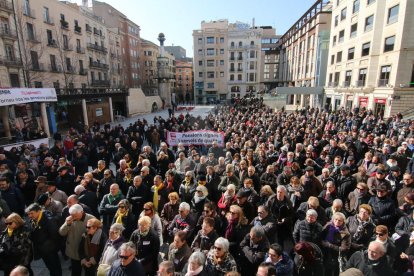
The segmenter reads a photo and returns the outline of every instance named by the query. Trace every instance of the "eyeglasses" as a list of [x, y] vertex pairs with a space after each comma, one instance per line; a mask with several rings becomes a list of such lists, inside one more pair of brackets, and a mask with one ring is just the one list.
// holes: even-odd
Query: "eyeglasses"
[[10, 225], [14, 223], [12, 222], [5, 222], [6, 225]]
[[148, 208], [144, 208], [144, 211], [150, 211], [152, 209]]
[[364, 188], [358, 187], [356, 188], [359, 190], [366, 190]]
[[89, 229], [93, 227], [94, 226], [86, 226], [86, 229]]
[[214, 249], [218, 251], [221, 251], [222, 249], [222, 248], [215, 246], [213, 246], [213, 250]]
[[125, 208], [125, 206], [123, 205], [119, 205], [118, 208]]
[[185, 210], [179, 210], [180, 213], [185, 212]]
[[376, 233], [376, 235], [381, 237], [385, 235], [384, 233]]
[[402, 179], [405, 181], [410, 181], [412, 179]]
[[127, 255], [119, 255], [119, 258], [126, 260], [130, 257], [133, 255], [125, 256]]

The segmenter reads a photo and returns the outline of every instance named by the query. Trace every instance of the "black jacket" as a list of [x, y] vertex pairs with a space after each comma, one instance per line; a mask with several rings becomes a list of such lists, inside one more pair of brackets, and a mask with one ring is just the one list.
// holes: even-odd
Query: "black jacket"
[[376, 225], [385, 225], [389, 228], [387, 229], [392, 229], [395, 224], [396, 214], [396, 210], [394, 202], [388, 197], [386, 197], [380, 198], [376, 196], [371, 198], [368, 203], [372, 208], [373, 211], [372, 216], [373, 220]]
[[197, 234], [192, 243], [191, 248], [194, 252], [195, 249], [199, 249], [202, 251], [209, 251], [214, 244], [215, 241], [219, 236], [215, 230], [211, 231], [208, 235], [204, 235], [202, 232], [202, 230], [199, 230]]
[[96, 193], [86, 190], [85, 190], [79, 194], [79, 202], [84, 204], [89, 207], [92, 213], [91, 214], [98, 218], [99, 218], [98, 205], [98, 199], [96, 195]]
[[139, 230], [135, 230], [132, 234], [130, 239], [135, 245], [137, 249], [137, 253], [136, 257], [141, 263], [144, 267], [146, 273], [155, 273], [157, 268], [158, 262], [157, 264], [158, 253], [160, 249], [160, 241], [156, 233], [151, 229], [146, 236], [141, 236]]
[[311, 242], [319, 245], [321, 240], [322, 226], [317, 222], [316, 222], [312, 224], [309, 223], [305, 220], [301, 220], [296, 223], [294, 228], [293, 235], [294, 242], [297, 243], [302, 241], [305, 242]]
[[145, 276], [146, 274], [144, 269], [142, 265], [139, 261], [135, 259], [129, 264], [125, 267], [121, 266], [120, 261], [119, 259], [113, 263], [109, 272], [106, 276]]
[[356, 268], [360, 270], [365, 276], [382, 276], [384, 275], [391, 276], [395, 275], [394, 272], [388, 263], [385, 256], [381, 257], [378, 262], [374, 262], [369, 260], [367, 250], [363, 251], [358, 251], [353, 254], [348, 261], [346, 265], [346, 269], [351, 268]]

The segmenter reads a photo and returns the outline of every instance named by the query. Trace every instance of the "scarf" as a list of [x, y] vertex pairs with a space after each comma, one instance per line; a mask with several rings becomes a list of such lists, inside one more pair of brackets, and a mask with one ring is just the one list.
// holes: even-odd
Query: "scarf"
[[156, 211], [157, 209], [158, 211], [158, 202], [159, 204], [158, 199], [159, 199], [158, 194], [159, 187], [158, 187], [155, 185], [153, 185], [152, 188], [154, 193], [153, 196], [153, 203]]
[[229, 223], [226, 228], [225, 234], [225, 238], [228, 239], [230, 239], [232, 236], [235, 229], [236, 224], [237, 222], [237, 220], [230, 219], [229, 222]]
[[336, 234], [340, 232], [340, 228], [335, 226], [332, 224], [330, 224], [327, 236], [326, 236], [325, 240], [331, 243], [334, 243], [335, 235]]
[[89, 258], [95, 257], [97, 255], [99, 248], [99, 244], [101, 237], [102, 233], [102, 229], [97, 229], [95, 233], [94, 233], [92, 237], [89, 235], [85, 234], [85, 245], [84, 243], [85, 256], [87, 256]]
[[196, 269], [197, 270], [191, 271], [190, 270], [184, 275], [187, 276], [195, 276], [199, 274], [203, 270], [203, 266], [201, 266]]
[[206, 196], [200, 197], [195, 194], [194, 196], [194, 200], [195, 204], [196, 204], [205, 199], [207, 197], [204, 197]]
[[173, 185], [173, 181], [167, 181], [167, 189], [170, 190], [174, 190]]
[[362, 238], [365, 231], [366, 226], [371, 222], [371, 218], [369, 217], [368, 221], [361, 221], [360, 219], [356, 214], [358, 225], [357, 229], [353, 236], [353, 240], [355, 240], [357, 242]]
[[191, 183], [193, 181], [189, 180], [191, 179], [187, 180], [187, 177], [184, 181], [184, 183], [185, 193], [188, 194], [190, 189]]
[[9, 237], [11, 237], [13, 233], [13, 229], [7, 228], [7, 233]]
[[116, 219], [116, 223], [124, 224], [122, 222], [123, 218], [127, 216], [128, 215], [128, 211], [124, 212], [126, 213], [121, 213], [119, 209], [118, 209], [115, 215]]
[[114, 196], [111, 194], [109, 194], [108, 199], [109, 202], [112, 206], [112, 203], [118, 199], [119, 197], [120, 199], [121, 194], [119, 191], [118, 194]]

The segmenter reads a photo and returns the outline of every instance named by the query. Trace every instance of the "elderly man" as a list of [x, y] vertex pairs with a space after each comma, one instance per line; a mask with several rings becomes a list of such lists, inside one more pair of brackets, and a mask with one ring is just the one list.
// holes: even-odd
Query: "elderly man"
[[291, 167], [287, 166], [285, 166], [282, 173], [278, 175], [276, 182], [278, 186], [287, 186], [290, 182], [290, 180], [292, 176], [292, 172]]
[[112, 173], [112, 171], [108, 169], [107, 168], [104, 172], [104, 176], [103, 179], [101, 179], [97, 188], [98, 201], [100, 202], [104, 196], [105, 195], [109, 193], [109, 189], [112, 184], [114, 183], [114, 179]]
[[386, 251], [382, 243], [374, 241], [369, 244], [368, 250], [362, 251], [358, 251], [353, 254], [348, 261], [346, 265], [346, 269], [351, 268], [357, 268], [365, 275], [381, 276], [382, 275], [395, 275], [385, 255]]
[[98, 199], [96, 193], [93, 192], [88, 190], [83, 186], [78, 184], [75, 188], [75, 193], [78, 197], [79, 202], [87, 206], [88, 206], [91, 211], [91, 214], [98, 218], [99, 217], [98, 206], [99, 204]]
[[69, 215], [59, 230], [59, 234], [64, 237], [66, 237], [66, 248], [65, 252], [67, 256], [71, 259], [71, 275], [76, 276], [81, 275], [82, 270], [80, 258], [79, 253], [79, 247], [82, 236], [85, 231], [87, 224], [87, 220], [94, 218], [92, 215], [85, 213], [81, 205], [76, 204], [69, 208]]
[[322, 226], [317, 222], [318, 214], [315, 210], [309, 209], [306, 213], [306, 219], [296, 222], [295, 227], [293, 233], [293, 238], [295, 243], [302, 242], [302, 241], [307, 242], [311, 242], [319, 245], [321, 240]]
[[107, 275], [110, 276], [117, 276], [121, 275], [126, 276], [145, 276], [146, 274], [144, 269], [141, 263], [135, 258], [137, 251], [135, 246], [133, 242], [128, 242], [121, 245], [119, 249], [119, 258], [113, 263], [109, 272]]
[[226, 174], [222, 179], [218, 187], [219, 192], [225, 192], [228, 185], [233, 183], [236, 188], [236, 190], [238, 190], [240, 185], [240, 181], [238, 177], [234, 175], [234, 166], [230, 164], [229, 163], [226, 167]]
[[168, 232], [171, 238], [173, 238], [176, 233], [181, 230], [185, 232], [187, 237], [191, 237], [191, 235], [194, 229], [196, 222], [190, 213], [190, 209], [191, 209], [189, 204], [185, 202], [182, 202], [179, 206], [179, 214], [174, 217], [174, 218], [168, 227]]
[[260, 182], [261, 186], [268, 185], [274, 190], [277, 186], [277, 178], [275, 174], [274, 173], [274, 166], [272, 165], [268, 165], [266, 168], [266, 172], [262, 174], [260, 178]]
[[372, 208], [373, 212], [371, 217], [376, 225], [382, 224], [387, 226], [389, 229], [393, 229], [395, 225], [397, 217], [397, 213], [395, 205], [393, 201], [389, 196], [391, 187], [384, 184], [380, 184], [382, 185], [377, 186], [375, 190], [376, 192], [376, 196], [371, 198], [368, 203]]
[[127, 200], [131, 203], [132, 207], [132, 212], [134, 213], [135, 217], [139, 217], [139, 215], [142, 211], [144, 203], [150, 201], [150, 188], [143, 183], [142, 181], [142, 177], [140, 176], [135, 176], [133, 180], [133, 185], [128, 188], [128, 192], [126, 196]]
[[189, 159], [185, 157], [185, 153], [184, 152], [180, 152], [177, 159], [174, 164], [175, 164], [176, 172], [182, 175], [184, 175], [186, 171], [186, 168], [190, 167], [191, 163]]
[[257, 269], [261, 262], [265, 261], [265, 256], [268, 250], [270, 245], [265, 233], [263, 227], [259, 226], [254, 226], [250, 231], [250, 233], [244, 237], [243, 241], [240, 243], [241, 253], [241, 262], [240, 264], [245, 275], [254, 275]]
[[99, 208], [99, 212], [102, 217], [103, 223], [103, 228], [105, 232], [107, 232], [109, 228], [118, 209], [118, 204], [123, 198], [124, 200], [124, 196], [120, 191], [118, 184], [112, 184], [110, 187], [110, 192], [104, 196], [100, 204]]
[[159, 268], [157, 272], [159, 276], [174, 276], [175, 269], [174, 264], [173, 262], [169, 261], [164, 261], [159, 264]]
[[61, 202], [64, 207], [66, 204], [67, 197], [66, 193], [58, 189], [57, 188], [55, 183], [53, 182], [49, 182], [47, 188], [47, 192], [49, 193], [50, 197], [57, 201]]
[[258, 205], [258, 212], [257, 210], [258, 215], [251, 223], [252, 226], [258, 226], [256, 225], [263, 227], [264, 230], [269, 242], [273, 242], [275, 233], [276, 233], [277, 225], [276, 221], [272, 214], [270, 213], [268, 208], [264, 205], [260, 205], [259, 207]]

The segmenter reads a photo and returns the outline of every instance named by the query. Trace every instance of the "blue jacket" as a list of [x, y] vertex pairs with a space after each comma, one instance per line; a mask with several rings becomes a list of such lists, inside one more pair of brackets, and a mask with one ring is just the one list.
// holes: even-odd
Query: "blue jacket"
[[[292, 276], [293, 274], [294, 264], [293, 260], [289, 257], [287, 253], [283, 252], [282, 254], [282, 258], [279, 262], [275, 264], [276, 271], [276, 275], [281, 276]], [[265, 259], [265, 262], [269, 262], [268, 253]]]
[[25, 201], [22, 193], [19, 188], [15, 187], [12, 183], [7, 190], [1, 191], [0, 192], [1, 197], [2, 197], [7, 204], [10, 209], [11, 212], [15, 212], [19, 214], [19, 215], [23, 217], [24, 215]]

